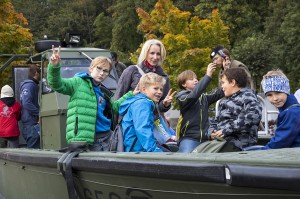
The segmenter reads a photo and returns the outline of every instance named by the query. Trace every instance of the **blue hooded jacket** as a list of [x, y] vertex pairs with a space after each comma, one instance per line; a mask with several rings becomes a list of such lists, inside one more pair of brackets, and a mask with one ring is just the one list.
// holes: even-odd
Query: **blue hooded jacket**
[[34, 80], [29, 79], [22, 82], [20, 88], [20, 95], [22, 110], [21, 114], [21, 118], [23, 125], [30, 126], [37, 124], [37, 123], [39, 119], [39, 107], [38, 96], [39, 88], [38, 81], [34, 81]]
[[300, 147], [300, 116], [299, 118], [300, 112], [300, 107], [296, 106], [292, 106], [292, 105], [297, 104], [299, 104], [297, 100], [293, 94], [289, 94], [291, 95], [288, 95], [287, 100], [283, 107], [279, 108], [279, 113], [277, 121], [277, 129], [276, 129], [274, 137], [272, 137], [270, 141], [262, 148], [264, 150], [269, 149], [290, 148], [296, 147]]
[[124, 140], [124, 148], [126, 152], [130, 152], [129, 151], [133, 144], [135, 139], [137, 138], [137, 140], [133, 147], [131, 151], [134, 152], [163, 152], [159, 147], [158, 149], [152, 130], [154, 126], [154, 116], [153, 112], [155, 107], [154, 102], [149, 99], [146, 95], [140, 93], [133, 97], [127, 98], [121, 105], [119, 110], [119, 114], [123, 116], [122, 124], [122, 128]]

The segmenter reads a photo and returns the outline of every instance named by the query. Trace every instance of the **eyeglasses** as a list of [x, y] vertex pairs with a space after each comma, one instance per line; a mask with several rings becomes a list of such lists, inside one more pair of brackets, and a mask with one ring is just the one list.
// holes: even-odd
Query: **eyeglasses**
[[95, 66], [97, 72], [100, 73], [102, 72], [104, 75], [108, 75], [110, 72], [109, 70], [101, 68], [100, 66]]

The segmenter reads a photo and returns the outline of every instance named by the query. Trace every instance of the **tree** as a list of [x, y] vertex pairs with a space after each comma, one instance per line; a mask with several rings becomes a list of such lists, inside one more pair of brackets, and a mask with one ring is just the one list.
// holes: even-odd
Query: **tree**
[[30, 29], [32, 34], [33, 34], [33, 39], [36, 40], [42, 39], [44, 35], [48, 35], [47, 28], [46, 30], [47, 21], [48, 17], [50, 14], [54, 9], [55, 8], [51, 8], [52, 3], [48, 1], [50, 0], [25, 0], [27, 1], [21, 0], [11, 0], [12, 3], [14, 7], [17, 12], [21, 12], [26, 18], [29, 24], [25, 26]]
[[111, 45], [112, 31], [112, 21], [111, 17], [107, 16], [102, 12], [96, 18], [94, 22], [94, 36], [95, 40], [94, 41], [93, 46], [106, 49], [109, 49]]
[[[154, 9], [149, 14], [140, 7], [137, 11], [141, 21], [138, 27], [144, 34], [145, 39], [158, 38], [164, 43], [167, 51], [167, 57], [163, 67], [170, 77], [172, 85], [175, 87], [176, 83], [175, 83], [177, 75], [181, 72], [188, 69], [195, 71], [198, 76], [201, 77], [205, 74], [207, 65], [211, 62], [209, 55], [212, 47], [213, 47], [217, 44], [225, 45], [229, 45], [228, 32], [228, 28], [223, 23], [219, 15], [218, 10], [214, 10], [212, 13], [212, 19], [200, 19], [196, 16], [192, 17], [190, 12], [181, 11], [169, 0], [159, 0], [155, 5]], [[140, 50], [139, 48], [131, 58], [133, 62], [136, 62], [138, 54]], [[210, 84], [214, 86], [217, 84]]]
[[[24, 28], [23, 26], [27, 25], [27, 21], [22, 14], [16, 12], [13, 7], [9, 0], [0, 1], [0, 54], [20, 54], [29, 52], [29, 47], [31, 43], [32, 34], [30, 32], [28, 28]], [[12, 85], [11, 68], [9, 67], [4, 70], [0, 75], [0, 85], [1, 87], [6, 84]], [[1, 58], [0, 63], [1, 67], [6, 60]]]
[[235, 58], [239, 60], [243, 60], [243, 63], [248, 66], [250, 72], [255, 84], [258, 91], [260, 90], [261, 92], [260, 85], [262, 78], [262, 76], [272, 69], [272, 43], [264, 34], [260, 33], [256, 34], [251, 37], [247, 37], [243, 42], [239, 43], [237, 43], [235, 47], [232, 51], [232, 55], [233, 53]]
[[277, 3], [276, 8], [274, 8], [274, 13], [268, 21], [273, 21], [277, 14], [281, 13], [283, 14], [281, 22], [277, 27], [276, 31], [268, 31], [272, 36], [276, 49], [276, 53], [275, 53], [273, 66], [280, 68], [287, 74], [290, 80], [291, 87], [293, 92], [300, 87], [300, 75], [299, 71], [300, 65], [300, 59], [299, 55], [300, 49], [300, 37], [299, 39], [300, 31], [299, 25], [300, 21], [300, 15], [299, 11], [300, 7], [300, 2], [294, 0], [290, 1], [286, 1], [278, 0]]
[[109, 12], [111, 13], [113, 26], [112, 30], [112, 34], [111, 49], [117, 52], [121, 60], [126, 63], [131, 61], [128, 58], [131, 52], [134, 52], [142, 41], [143, 39], [142, 35], [136, 28], [139, 22], [138, 16], [136, 12], [136, 7], [140, 6], [146, 9], [152, 8], [154, 4], [153, 0], [149, 1], [131, 0], [125, 0], [121, 1], [116, 1], [114, 5], [109, 8]]
[[9, 0], [5, 0], [0, 2], [0, 52], [1, 54], [8, 53], [10, 54], [15, 53], [21, 53], [28, 50], [29, 49], [24, 47], [29, 47], [31, 42], [32, 34], [31, 34], [29, 29], [28, 28], [24, 28], [23, 26], [28, 24], [26, 19], [22, 14], [15, 12], [14, 8]]
[[234, 47], [235, 42], [240, 41], [249, 36], [251, 37], [254, 34], [262, 31], [264, 27], [263, 23], [268, 13], [268, 0], [253, 1], [249, 0], [226, 0], [222, 1], [212, 0], [200, 0], [199, 4], [195, 8], [195, 14], [201, 18], [211, 18], [211, 10], [218, 9], [220, 12], [220, 16], [224, 21], [226, 26], [230, 27], [229, 36], [231, 44], [231, 47]]

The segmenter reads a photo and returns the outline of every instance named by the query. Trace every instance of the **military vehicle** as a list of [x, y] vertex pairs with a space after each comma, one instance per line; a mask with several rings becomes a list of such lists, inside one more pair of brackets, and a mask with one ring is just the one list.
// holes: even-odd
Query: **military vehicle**
[[[83, 152], [78, 155], [71, 152], [62, 153], [57, 150], [67, 146], [65, 139], [65, 126], [68, 98], [69, 97], [52, 91], [46, 84], [46, 68], [52, 53], [51, 41], [44, 41], [41, 45], [48, 45], [45, 50], [29, 57], [28, 63], [42, 65], [42, 74], [40, 99], [41, 149], [37, 150], [21, 148], [15, 149], [0, 148], [0, 199], [43, 198], [52, 199], [77, 198], [95, 199], [106, 198], [116, 199], [120, 198], [133, 199], [180, 199], [184, 198], [225, 199], [243, 198], [247, 199], [288, 198], [300, 198], [300, 149], [295, 148], [263, 151], [248, 151], [210, 154], [206, 153], [161, 153], [105, 152]], [[102, 55], [110, 57], [110, 52], [105, 49], [73, 47], [61, 49], [62, 75], [66, 77], [71, 77], [78, 71], [88, 71], [90, 60], [97, 56]], [[117, 76], [113, 69], [110, 77], [104, 84], [112, 90], [116, 88]], [[22, 75], [27, 74], [16, 67], [14, 76], [16, 92]]]

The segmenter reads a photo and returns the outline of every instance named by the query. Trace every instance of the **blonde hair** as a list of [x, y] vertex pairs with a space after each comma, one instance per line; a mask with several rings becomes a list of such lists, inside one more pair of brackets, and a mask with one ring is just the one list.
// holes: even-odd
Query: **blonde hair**
[[263, 79], [267, 78], [271, 76], [277, 76], [287, 78], [287, 77], [283, 72], [282, 70], [278, 69], [274, 69], [268, 72], [263, 77]]
[[177, 80], [177, 82], [178, 86], [182, 89], [186, 89], [183, 86], [183, 84], [185, 84], [187, 80], [191, 80], [192, 79], [197, 78], [197, 76], [193, 71], [189, 70], [186, 70], [182, 72], [178, 75]]
[[153, 85], [158, 84], [162, 84], [160, 85], [164, 86], [166, 82], [166, 79], [163, 77], [155, 73], [150, 72], [145, 74], [140, 78], [139, 85], [140, 89], [141, 88], [145, 87], [146, 88]]
[[101, 66], [105, 65], [109, 65], [110, 69], [109, 70], [113, 69], [112, 68], [112, 63], [110, 59], [106, 57], [102, 56], [97, 56], [99, 57], [94, 58], [91, 63], [90, 66], [90, 68], [94, 68], [95, 66], [99, 66], [103, 65]]
[[142, 48], [141, 52], [138, 59], [138, 65], [140, 64], [146, 59], [147, 55], [147, 54], [149, 50], [152, 45], [156, 45], [160, 47], [160, 49], [161, 59], [160, 59], [158, 64], [161, 65], [165, 59], [166, 57], [166, 51], [164, 46], [162, 42], [156, 39], [150, 39], [152, 40], [147, 40], [144, 44]]

